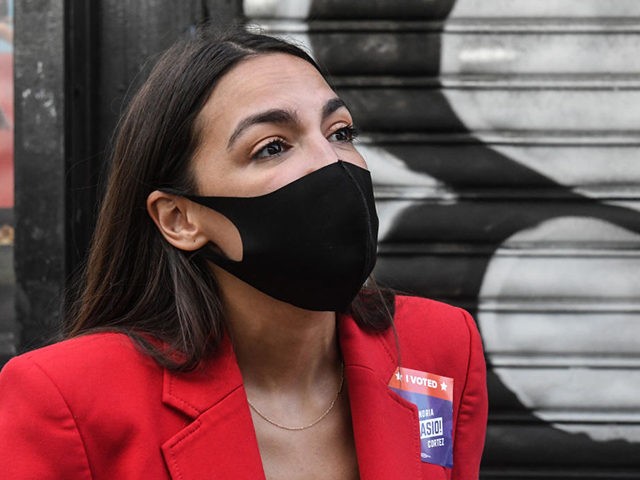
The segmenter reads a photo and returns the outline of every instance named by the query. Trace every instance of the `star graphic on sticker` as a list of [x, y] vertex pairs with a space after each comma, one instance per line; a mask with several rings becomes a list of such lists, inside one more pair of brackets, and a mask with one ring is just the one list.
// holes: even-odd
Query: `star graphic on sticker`
[[397, 379], [397, 380], [401, 380], [402, 379], [402, 375], [400, 371], [399, 371], [395, 374]]
[[440, 385], [442, 391], [446, 391], [448, 385], [443, 381]]

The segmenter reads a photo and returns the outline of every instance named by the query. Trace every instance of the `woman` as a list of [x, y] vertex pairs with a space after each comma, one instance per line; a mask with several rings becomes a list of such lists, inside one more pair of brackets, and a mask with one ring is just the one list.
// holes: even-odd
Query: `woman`
[[355, 132], [348, 108], [330, 88], [312, 59], [296, 47], [270, 37], [237, 32], [218, 38], [204, 32], [175, 46], [165, 54], [132, 102], [119, 127], [106, 194], [99, 217], [86, 272], [86, 285], [66, 331], [67, 340], [11, 360], [0, 375], [0, 456], [9, 478], [340, 479], [476, 479], [486, 423], [485, 369], [479, 336], [471, 318], [461, 310], [424, 299], [397, 297], [363, 285], [375, 262], [377, 222], [369, 172], [353, 144]]

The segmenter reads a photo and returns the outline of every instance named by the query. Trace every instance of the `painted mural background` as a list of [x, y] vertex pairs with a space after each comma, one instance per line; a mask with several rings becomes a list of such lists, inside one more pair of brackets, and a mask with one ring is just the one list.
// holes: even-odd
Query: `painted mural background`
[[0, 208], [5, 209], [13, 207], [13, 78], [13, 26], [12, 3], [5, 0], [1, 0], [0, 5], [0, 183]]
[[481, 329], [489, 362], [491, 415], [483, 471], [484, 478], [640, 478], [640, 82], [640, 1], [544, 0], [382, 0], [342, 2], [335, 0], [292, 1], [244, 0], [244, 12], [262, 31], [300, 41], [329, 72], [340, 95], [347, 101], [363, 133], [360, 145], [374, 175], [381, 226], [377, 279], [399, 289], [461, 305], [473, 312]]
[[13, 0], [0, 0], [0, 361], [14, 353], [15, 332], [14, 294], [15, 288], [15, 279], [13, 268], [14, 223], [13, 219], [14, 195], [14, 138], [13, 71]]

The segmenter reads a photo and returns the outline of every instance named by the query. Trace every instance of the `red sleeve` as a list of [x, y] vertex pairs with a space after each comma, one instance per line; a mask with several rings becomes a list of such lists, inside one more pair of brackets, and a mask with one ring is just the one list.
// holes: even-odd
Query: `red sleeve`
[[91, 474], [84, 445], [73, 415], [64, 397], [42, 368], [27, 357], [17, 357], [8, 363], [0, 373], [0, 462], [3, 478], [10, 478], [14, 480], [36, 479], [40, 480], [69, 479], [91, 479]]
[[469, 314], [463, 311], [465, 319], [470, 335], [469, 356], [465, 383], [456, 423], [454, 443], [454, 466], [451, 478], [455, 480], [469, 480], [478, 479], [481, 458], [484, 446], [488, 411], [488, 403], [486, 377], [486, 367], [481, 340], [476, 324]]

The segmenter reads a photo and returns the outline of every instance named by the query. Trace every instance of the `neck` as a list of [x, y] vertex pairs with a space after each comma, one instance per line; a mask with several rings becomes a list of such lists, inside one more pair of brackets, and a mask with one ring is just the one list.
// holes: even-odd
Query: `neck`
[[217, 267], [215, 272], [221, 291], [228, 327], [245, 385], [250, 389], [265, 392], [304, 392], [325, 383], [332, 385], [340, 371], [340, 364], [336, 328], [336, 314], [332, 312], [318, 312], [305, 310], [269, 297]]

